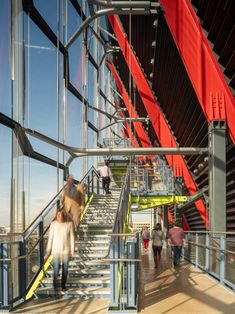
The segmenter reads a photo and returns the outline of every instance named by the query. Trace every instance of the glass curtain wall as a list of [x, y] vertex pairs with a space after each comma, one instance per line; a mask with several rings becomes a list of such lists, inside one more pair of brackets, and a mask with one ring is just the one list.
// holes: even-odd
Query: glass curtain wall
[[[69, 153], [30, 135], [26, 135], [34, 152], [38, 153], [37, 158], [30, 155], [21, 146], [16, 130], [19, 126], [27, 130], [33, 130], [64, 144], [76, 147], [97, 147], [97, 143], [103, 144], [103, 138], [112, 137], [111, 128], [107, 128], [100, 132], [98, 130], [108, 125], [111, 119], [93, 109], [97, 108], [113, 115], [114, 109], [101, 94], [99, 88], [112, 103], [114, 99], [110, 89], [110, 74], [104, 60], [100, 65], [105, 50], [103, 46], [97, 39], [93, 32], [100, 34], [99, 25], [103, 23], [102, 18], [94, 21], [87, 30], [83, 32], [69, 48], [65, 47], [68, 40], [79, 27], [85, 17], [91, 15], [86, 1], [54, 0], [33, 0], [31, 8], [28, 1], [0, 1], [0, 139], [0, 218], [1, 232], [21, 232], [42, 210], [52, 198], [64, 185], [66, 163], [70, 157]], [[80, 180], [91, 165], [97, 166], [97, 158], [93, 157], [75, 158], [69, 167], [69, 172], [73, 174], [76, 179]], [[6, 118], [12, 123], [7, 124], [4, 122]]]

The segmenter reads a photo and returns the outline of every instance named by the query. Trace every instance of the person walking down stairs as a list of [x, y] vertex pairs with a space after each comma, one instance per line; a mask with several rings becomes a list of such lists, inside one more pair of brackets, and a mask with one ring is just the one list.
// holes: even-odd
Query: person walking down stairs
[[76, 235], [78, 232], [80, 222], [80, 218], [81, 214], [84, 209], [85, 205], [85, 188], [82, 184], [75, 185], [74, 180], [72, 175], [67, 176], [67, 184], [63, 190], [62, 195], [60, 202], [60, 206], [65, 212], [70, 220], [73, 221], [75, 232]]
[[110, 190], [109, 189], [110, 184], [111, 180], [111, 171], [109, 167], [109, 163], [110, 162], [106, 161], [104, 166], [99, 168], [98, 170], [97, 170], [100, 175], [102, 178], [102, 184], [103, 190], [104, 190], [106, 194], [111, 194]]
[[58, 278], [60, 267], [60, 265], [62, 269], [61, 286], [62, 291], [66, 291], [66, 284], [68, 272], [69, 259], [74, 256], [74, 243], [75, 241], [73, 224], [71, 221], [67, 221], [67, 217], [65, 211], [62, 210], [57, 212], [56, 216], [56, 220], [52, 221], [49, 231], [49, 235], [47, 247], [46, 252], [47, 254], [45, 258], [46, 261], [51, 254], [53, 257], [53, 271], [54, 269], [53, 278], [53, 284], [55, 295], [58, 288]]

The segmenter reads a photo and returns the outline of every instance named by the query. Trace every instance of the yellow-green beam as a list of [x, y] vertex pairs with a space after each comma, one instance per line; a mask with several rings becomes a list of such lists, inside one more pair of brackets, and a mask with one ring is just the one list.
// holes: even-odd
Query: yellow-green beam
[[131, 199], [131, 203], [134, 204], [138, 204], [138, 210], [143, 210], [156, 207], [163, 205], [169, 205], [185, 203], [187, 200], [187, 196], [142, 196], [132, 196]]

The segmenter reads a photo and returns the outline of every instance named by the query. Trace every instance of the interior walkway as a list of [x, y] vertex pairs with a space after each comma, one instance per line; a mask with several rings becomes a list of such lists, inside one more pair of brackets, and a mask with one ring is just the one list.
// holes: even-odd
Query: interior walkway
[[[211, 314], [218, 313], [235, 313], [235, 294], [223, 287], [216, 281], [212, 278], [206, 275], [188, 263], [182, 262], [181, 267], [176, 270], [171, 267], [171, 260], [168, 253], [164, 249], [162, 261], [156, 270], [154, 267], [151, 249], [148, 250], [150, 251], [143, 255], [142, 274], [142, 286], [143, 296], [141, 302], [142, 307], [141, 314], [186, 313], [184, 314], [203, 313]], [[108, 313], [108, 308], [109, 300], [105, 299], [82, 300], [76, 299], [46, 299], [42, 300], [34, 300], [27, 303], [19, 309], [14, 311], [14, 313], [51, 313], [103, 314]]]
[[222, 313], [235, 313], [235, 293], [234, 293], [223, 287], [215, 280], [186, 262], [182, 262], [180, 268], [174, 269], [172, 265], [169, 251], [163, 250], [163, 256], [158, 268], [155, 271], [152, 257], [150, 252], [143, 255], [142, 273], [143, 291], [142, 309], [141, 314], [160, 314], [167, 313], [182, 314], [205, 313], [209, 314]]

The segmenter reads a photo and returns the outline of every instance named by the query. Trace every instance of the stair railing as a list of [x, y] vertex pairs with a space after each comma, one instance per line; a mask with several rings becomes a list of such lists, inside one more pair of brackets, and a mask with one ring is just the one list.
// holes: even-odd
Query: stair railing
[[111, 284], [111, 290], [110, 311], [114, 310], [117, 311], [128, 311], [128, 309], [138, 309], [138, 295], [139, 293], [137, 284], [140, 270], [140, 241], [138, 233], [126, 233], [125, 226], [129, 224], [127, 221], [130, 208], [129, 198], [130, 192], [130, 176], [128, 172], [123, 181], [118, 207], [116, 214], [115, 221], [111, 236], [109, 256], [110, 257], [105, 260], [110, 262]]
[[[24, 301], [28, 291], [33, 287], [35, 280], [44, 269], [45, 260], [44, 259], [49, 227], [54, 218], [59, 207], [63, 187], [53, 198], [34, 220], [25, 230], [22, 234], [15, 235], [11, 236], [7, 235], [5, 237], [1, 236], [0, 249], [0, 310], [7, 310], [11, 309], [16, 305]], [[94, 167], [91, 167], [80, 183], [86, 184], [86, 203], [88, 202], [92, 194], [95, 193], [99, 194], [100, 188], [100, 177]]]

